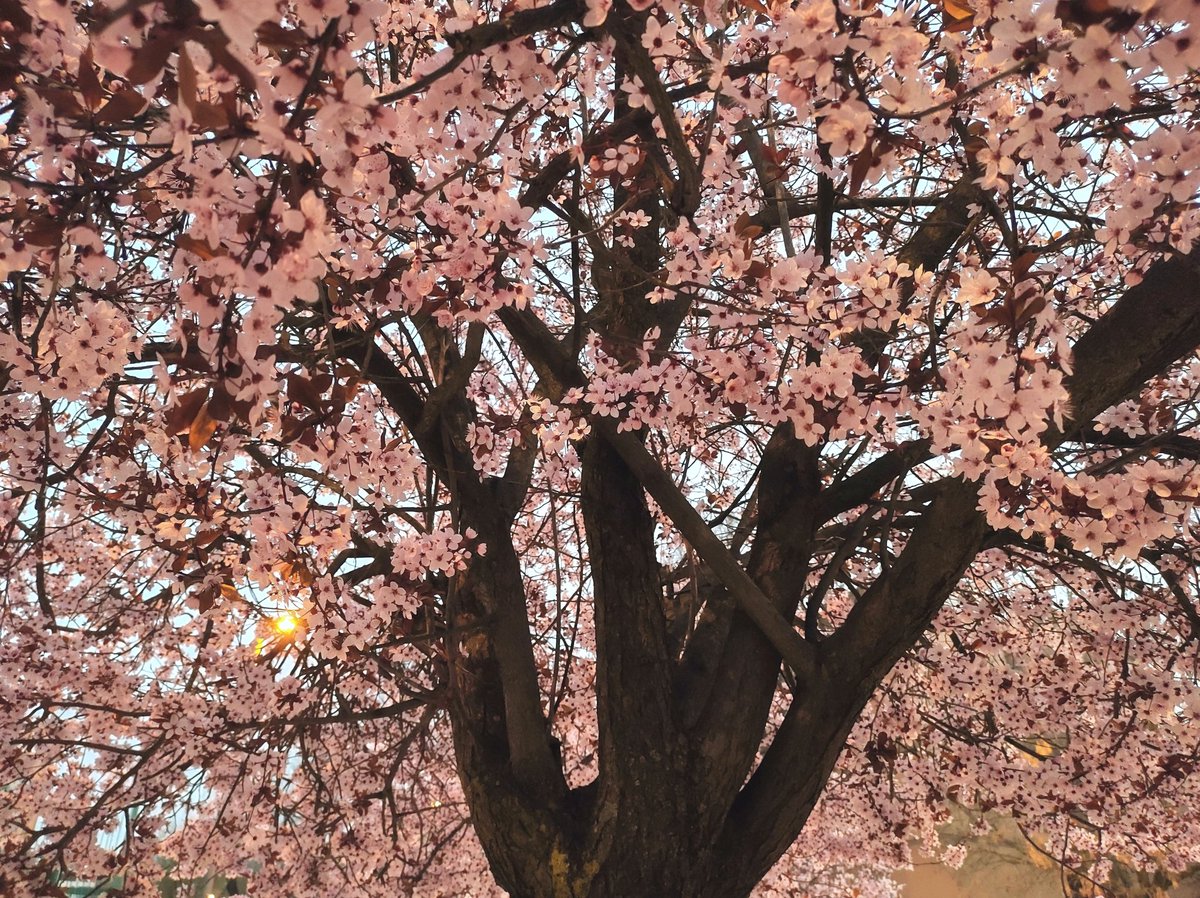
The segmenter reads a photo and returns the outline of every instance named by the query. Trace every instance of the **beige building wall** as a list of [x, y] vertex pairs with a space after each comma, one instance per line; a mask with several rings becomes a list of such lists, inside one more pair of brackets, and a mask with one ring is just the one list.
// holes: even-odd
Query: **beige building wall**
[[[1072, 884], [1060, 868], [1029, 845], [1014, 822], [1007, 819], [993, 820], [993, 831], [986, 837], [973, 839], [966, 860], [960, 869], [954, 870], [934, 861], [915, 861], [915, 869], [897, 874], [897, 879], [904, 885], [903, 898], [1071, 898], [1094, 895], [1086, 886], [1080, 891], [1072, 888]], [[1155, 883], [1153, 877], [1118, 868], [1114, 873], [1111, 892], [1103, 898], [1200, 898], [1200, 872], [1195, 872], [1173, 884]]]

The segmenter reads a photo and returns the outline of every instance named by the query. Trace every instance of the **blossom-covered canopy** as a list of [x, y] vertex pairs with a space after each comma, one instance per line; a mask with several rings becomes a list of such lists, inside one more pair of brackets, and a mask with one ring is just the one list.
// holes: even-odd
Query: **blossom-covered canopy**
[[985, 826], [998, 809], [1082, 883], [1105, 883], [1113, 860], [1177, 871], [1200, 860], [1197, 712], [1200, 330], [1198, 13], [1194, 0], [239, 0], [0, 0], [0, 893], [32, 897], [66, 874], [152, 896], [161, 879], [230, 875], [256, 895], [583, 898], [890, 895], [913, 846], [957, 864], [965, 848], [938, 835], [951, 812]]

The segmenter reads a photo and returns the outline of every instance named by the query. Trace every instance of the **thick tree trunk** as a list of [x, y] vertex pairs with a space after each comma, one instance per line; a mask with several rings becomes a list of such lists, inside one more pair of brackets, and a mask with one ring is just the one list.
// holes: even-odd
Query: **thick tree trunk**
[[[747, 883], [735, 873], [742, 869], [737, 858], [724, 854], [716, 845], [695, 845], [696, 828], [670, 808], [663, 815], [645, 819], [635, 828], [617, 830], [612, 824], [622, 816], [618, 807], [594, 809], [594, 819], [607, 832], [603, 839], [593, 831], [574, 844], [560, 832], [558, 840], [551, 836], [541, 852], [531, 853], [525, 847], [524, 830], [516, 840], [510, 838], [515, 820], [494, 820], [495, 827], [486, 831], [476, 826], [495, 871], [505, 871], [504, 886], [514, 898], [745, 898], [758, 881]], [[681, 796], [690, 804], [702, 803], [701, 795]]]

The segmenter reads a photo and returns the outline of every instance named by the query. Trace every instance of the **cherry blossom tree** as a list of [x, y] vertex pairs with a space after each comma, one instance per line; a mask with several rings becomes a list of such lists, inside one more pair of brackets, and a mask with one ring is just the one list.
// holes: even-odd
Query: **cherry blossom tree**
[[1195, 0], [725, 0], [0, 0], [0, 894], [42, 896], [61, 872], [153, 896], [162, 877], [240, 876], [256, 895], [584, 898], [890, 895], [913, 847], [960, 863], [966, 846], [941, 835], [952, 814], [982, 830], [1002, 811], [1087, 894], [1104, 894], [1113, 860], [1174, 870], [1200, 861], [1197, 646], [1200, 641], [1200, 247], [1200, 38]]

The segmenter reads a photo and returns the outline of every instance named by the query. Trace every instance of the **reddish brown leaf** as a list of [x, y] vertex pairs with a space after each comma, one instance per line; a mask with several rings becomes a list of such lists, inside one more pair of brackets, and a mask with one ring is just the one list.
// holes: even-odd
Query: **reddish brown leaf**
[[1066, 24], [1081, 32], [1091, 26], [1103, 24], [1110, 33], [1124, 33], [1130, 30], [1142, 16], [1140, 12], [1117, 5], [1107, 0], [1061, 0], [1056, 4], [1055, 15]]
[[228, 49], [228, 39], [224, 33], [218, 30], [196, 29], [189, 32], [189, 38], [202, 44], [210, 53], [214, 62], [220, 65], [236, 77], [244, 88], [251, 91], [256, 85], [256, 79], [252, 72]]
[[239, 120], [239, 102], [237, 96], [237, 89], [222, 92], [219, 96], [221, 106], [224, 110], [225, 120], [228, 124]]
[[964, 149], [969, 161], [974, 164], [978, 153], [987, 147], [987, 142], [986, 138], [988, 131], [986, 124], [980, 121], [976, 121], [967, 126], [968, 137], [964, 145]]
[[79, 97], [73, 92], [60, 88], [35, 88], [36, 93], [48, 102], [56, 115], [64, 118], [77, 119], [86, 116], [86, 111], [79, 101]]
[[196, 594], [195, 598], [198, 609], [202, 614], [210, 610], [214, 605], [219, 594], [217, 585], [211, 585]]
[[1034, 250], [1029, 250], [1020, 254], [1013, 262], [1013, 276], [1014, 282], [1019, 282], [1025, 279], [1028, 275], [1032, 267], [1039, 257], [1038, 251]]
[[303, 586], [311, 585], [315, 578], [301, 557], [295, 554], [291, 554], [275, 565], [275, 569], [284, 579], [299, 583]]
[[105, 93], [98, 77], [97, 69], [93, 61], [92, 50], [90, 46], [81, 54], [78, 67], [78, 86], [88, 110], [94, 111], [99, 108], [104, 97]]
[[95, 114], [95, 122], [100, 123], [115, 123], [127, 121], [137, 116], [146, 108], [147, 100], [137, 91], [133, 89], [126, 89], [112, 95], [108, 102]]
[[874, 140], [869, 138], [867, 146], [855, 156], [851, 169], [848, 189], [849, 195], [854, 196], [858, 194], [867, 175], [873, 166], [876, 160]]
[[960, 31], [969, 29], [974, 23], [974, 11], [967, 0], [940, 0], [943, 13], [943, 24], [945, 29], [951, 31]]
[[32, 19], [21, 0], [0, 0], [0, 19], [11, 25], [16, 35], [28, 34], [32, 29]]
[[763, 232], [762, 226], [751, 224], [752, 220], [748, 214], [743, 211], [736, 220], [733, 226], [734, 234], [748, 241], [752, 240]]
[[208, 406], [206, 402], [200, 408], [190, 426], [188, 433], [188, 440], [189, 448], [194, 451], [203, 447], [213, 437], [219, 422], [208, 413]]
[[222, 536], [223, 532], [221, 529], [213, 528], [198, 531], [192, 540], [192, 544], [199, 548], [205, 548], [211, 545]]
[[202, 100], [198, 100], [193, 111], [193, 121], [201, 131], [216, 131], [228, 127], [229, 122], [225, 106]]
[[1027, 291], [1023, 296], [1023, 301], [1018, 301], [1014, 324], [1014, 330], [1021, 330], [1030, 320], [1047, 306], [1047, 298], [1045, 293], [1039, 290]]
[[281, 417], [281, 441], [284, 443], [289, 443], [299, 438], [307, 426], [306, 422], [293, 416], [285, 415]]
[[28, 244], [36, 246], [56, 246], [61, 243], [63, 232], [63, 223], [56, 218], [46, 215], [38, 215], [21, 234], [22, 239]]
[[321, 411], [324, 405], [322, 396], [314, 381], [297, 374], [289, 374], [286, 379], [288, 394], [290, 399], [314, 411]]
[[769, 8], [760, 0], [735, 0], [738, 4], [748, 9], [763, 15], [769, 15]]
[[210, 417], [219, 422], [224, 423], [228, 422], [232, 410], [231, 403], [231, 398], [228, 392], [221, 387], [214, 389], [208, 404], [207, 410]]
[[150, 82], [160, 74], [165, 66], [170, 55], [180, 43], [182, 36], [176, 28], [161, 32], [147, 40], [134, 56], [133, 63], [124, 77], [132, 84], [139, 85]]
[[217, 256], [225, 254], [223, 247], [213, 247], [205, 241], [187, 234], [176, 237], [176, 245], [181, 249], [194, 254], [207, 261]]
[[344, 411], [345, 407], [358, 391], [362, 382], [361, 378], [357, 376], [353, 376], [348, 379], [344, 385], [339, 385], [334, 387], [331, 394], [332, 404], [337, 413]]
[[209, 387], [203, 386], [179, 398], [174, 406], [167, 410], [165, 414], [166, 429], [168, 434], [173, 435], [188, 432], [200, 409], [205, 403], [209, 395]]
[[744, 273], [744, 277], [751, 279], [757, 279], [767, 276], [770, 272], [770, 268], [765, 263], [758, 259], [754, 259], [748, 264]]
[[286, 28], [277, 22], [266, 21], [258, 26], [256, 33], [258, 40], [263, 46], [277, 54], [285, 50], [297, 50], [305, 46], [310, 42], [311, 38], [299, 29]]
[[191, 112], [194, 116], [198, 100], [197, 89], [197, 74], [186, 48], [186, 43], [180, 43], [178, 50], [178, 59], [176, 67], [176, 78], [178, 85], [178, 101]]

